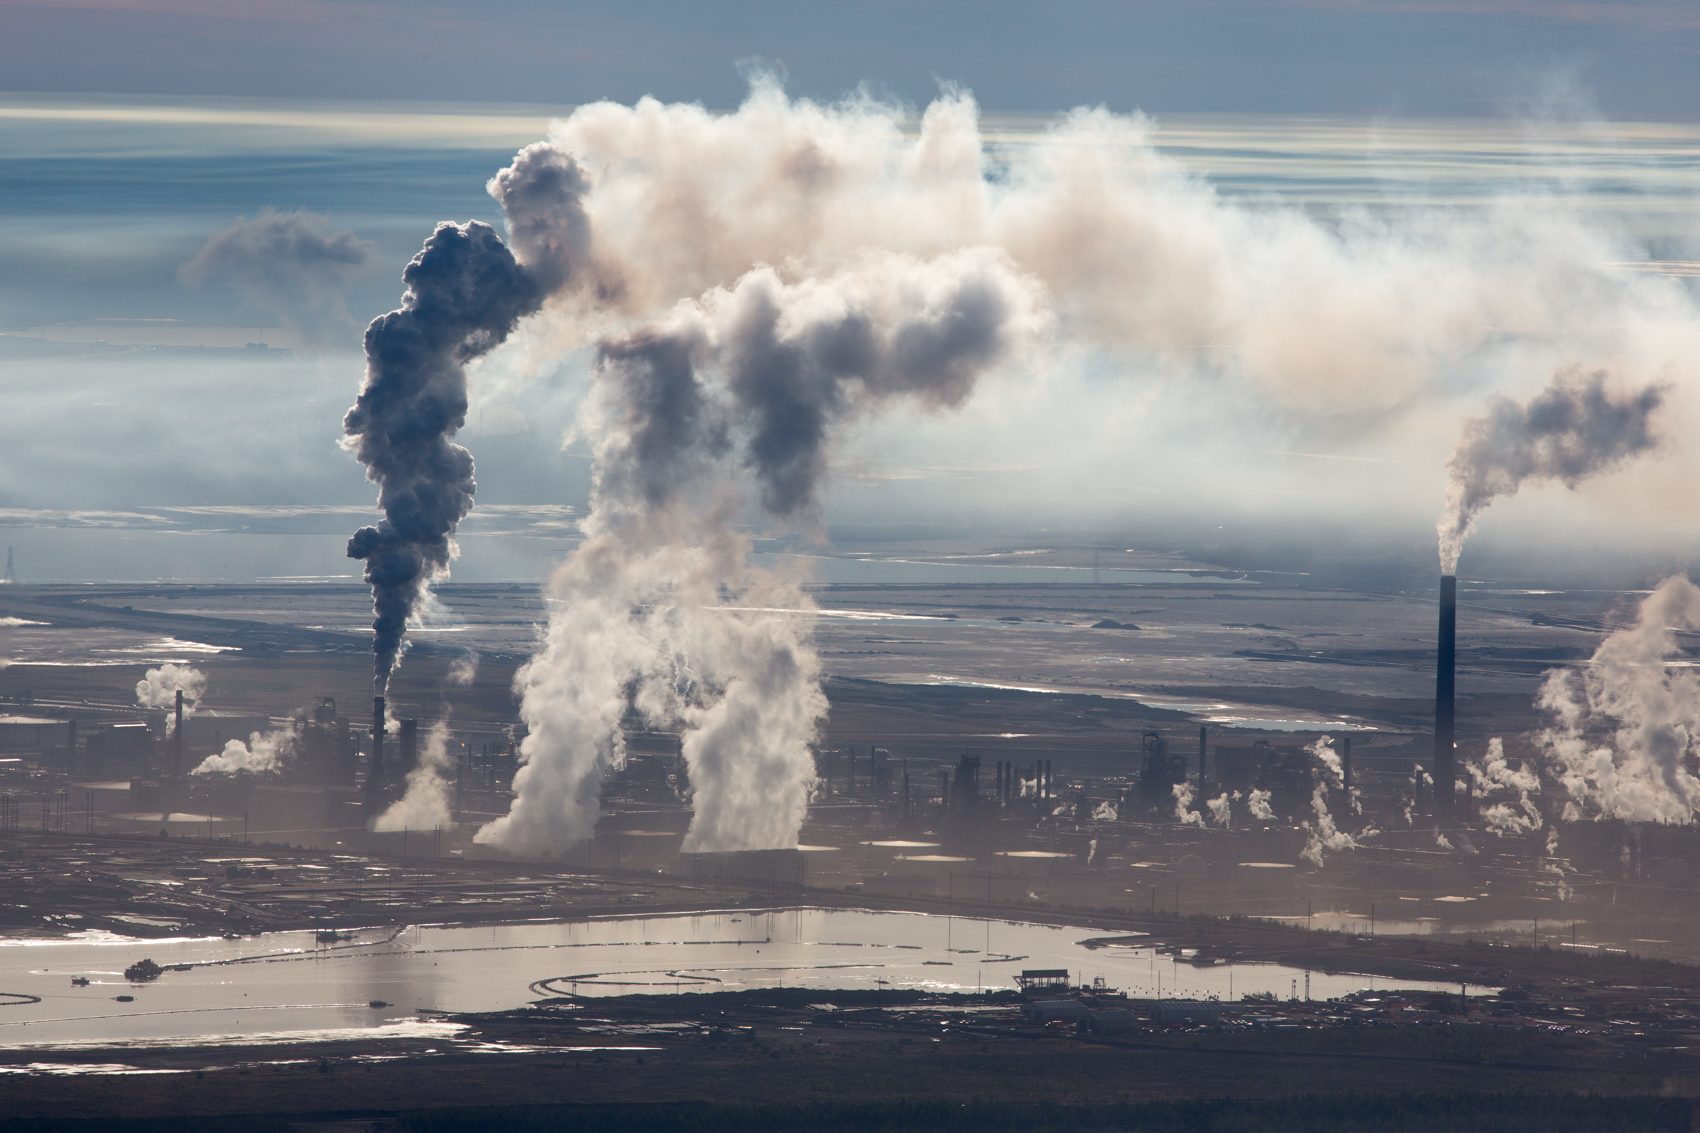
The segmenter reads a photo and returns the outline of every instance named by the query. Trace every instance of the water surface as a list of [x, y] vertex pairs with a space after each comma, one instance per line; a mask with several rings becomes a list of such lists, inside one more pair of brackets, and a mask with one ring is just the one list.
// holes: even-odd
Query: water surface
[[[491, 1011], [519, 1007], [555, 990], [586, 995], [735, 990], [781, 986], [833, 990], [891, 988], [965, 992], [1012, 987], [1024, 968], [1067, 969], [1086, 984], [1100, 979], [1135, 996], [1236, 998], [1247, 993], [1304, 994], [1305, 972], [1276, 965], [1240, 964], [1201, 968], [1157, 952], [1137, 935], [1092, 948], [1082, 942], [1112, 936], [1102, 930], [917, 914], [806, 908], [486, 926], [425, 926], [357, 931], [352, 941], [320, 946], [309, 931], [239, 939], [12, 941], [0, 947], [0, 991], [40, 999], [0, 1006], [0, 1047], [227, 1042], [253, 1035], [283, 1042], [335, 1035], [415, 1035], [421, 1012]], [[1324, 998], [1376, 985], [1371, 977], [1312, 973], [1309, 994]], [[189, 965], [142, 986], [126, 983], [122, 969], [145, 956], [161, 965]]]

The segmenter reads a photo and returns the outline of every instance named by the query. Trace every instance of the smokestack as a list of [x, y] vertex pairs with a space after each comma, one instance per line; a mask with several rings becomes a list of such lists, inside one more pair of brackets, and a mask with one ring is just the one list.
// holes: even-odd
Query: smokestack
[[1343, 789], [1349, 794], [1352, 784], [1351, 741], [1351, 737], [1347, 733], [1342, 740]]
[[1437, 818], [1447, 819], [1451, 818], [1454, 786], [1454, 704], [1455, 682], [1456, 575], [1448, 574], [1441, 577], [1439, 620], [1438, 660], [1436, 678], [1433, 810]]
[[183, 689], [177, 689], [175, 694], [174, 754], [173, 759], [173, 778], [180, 778], [182, 774], [183, 752], [183, 729], [184, 725], [183, 708], [184, 704]]
[[372, 755], [367, 782], [369, 792], [382, 784], [384, 779], [383, 752], [385, 729], [385, 699], [382, 695], [374, 696], [373, 704]]

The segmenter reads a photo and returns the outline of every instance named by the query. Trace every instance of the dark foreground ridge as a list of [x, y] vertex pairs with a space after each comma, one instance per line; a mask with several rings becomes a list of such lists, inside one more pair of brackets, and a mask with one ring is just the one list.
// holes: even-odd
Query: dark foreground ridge
[[1684, 1098], [1419, 1093], [1390, 1096], [1311, 1096], [1271, 1101], [1202, 1100], [1139, 1103], [1060, 1105], [957, 1103], [932, 1101], [794, 1106], [736, 1106], [697, 1104], [512, 1106], [373, 1113], [367, 1112], [203, 1118], [3, 1121], [0, 1133], [223, 1133], [226, 1129], [254, 1133], [546, 1133], [745, 1133], [805, 1129], [815, 1133], [999, 1133], [1005, 1131], [1076, 1133], [1116, 1130], [1186, 1133], [1312, 1133], [1320, 1127], [1336, 1133], [1375, 1133], [1444, 1129], [1452, 1133], [1558, 1133], [1601, 1130], [1688, 1131], [1693, 1104]]

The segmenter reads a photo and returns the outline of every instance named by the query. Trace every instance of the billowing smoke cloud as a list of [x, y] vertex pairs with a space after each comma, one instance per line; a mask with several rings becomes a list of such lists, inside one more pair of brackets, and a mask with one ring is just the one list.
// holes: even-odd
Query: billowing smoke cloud
[[[502, 205], [514, 253], [545, 293], [553, 293], [594, 279], [595, 273], [590, 257], [593, 231], [582, 200], [591, 187], [589, 177], [574, 156], [544, 141], [522, 149], [510, 166], [500, 171], [487, 185], [489, 193]], [[604, 303], [618, 290], [618, 281], [602, 281], [593, 296]]]
[[331, 232], [326, 217], [304, 211], [281, 213], [266, 208], [253, 221], [244, 218], [210, 238], [198, 254], [179, 269], [179, 277], [190, 283], [213, 282], [232, 286], [247, 305], [276, 317], [285, 328], [295, 331], [307, 346], [318, 349], [352, 345], [357, 330], [345, 307], [344, 288], [375, 259], [375, 247], [346, 230]]
[[1272, 791], [1253, 788], [1247, 795], [1248, 806], [1253, 819], [1265, 821], [1273, 820], [1275, 816], [1270, 800], [1272, 796]]
[[[380, 831], [414, 830], [453, 826], [451, 785], [449, 775], [453, 762], [448, 747], [449, 737], [446, 697], [444, 715], [427, 730], [418, 753], [418, 763], [408, 774], [403, 795], [375, 819], [373, 829]], [[480, 655], [468, 649], [452, 663], [445, 679], [445, 686], [462, 687], [471, 685], [476, 676]]]
[[1657, 445], [1651, 419], [1664, 401], [1667, 388], [1659, 383], [1621, 392], [1609, 388], [1609, 376], [1604, 370], [1585, 373], [1576, 367], [1557, 370], [1551, 384], [1524, 406], [1504, 397], [1492, 401], [1488, 415], [1468, 421], [1448, 464], [1450, 479], [1438, 528], [1442, 574], [1455, 574], [1459, 554], [1480, 513], [1496, 498], [1515, 494], [1528, 481], [1557, 480], [1573, 489], [1587, 477], [1613, 468]]
[[604, 341], [578, 428], [594, 447], [595, 477], [585, 542], [556, 573], [550, 625], [541, 651], [516, 677], [529, 730], [510, 814], [478, 832], [479, 841], [537, 853], [587, 837], [596, 819], [602, 775], [623, 757], [618, 723], [631, 705], [656, 727], [678, 727], [694, 793], [694, 819], [683, 846], [688, 852], [794, 846], [814, 776], [809, 748], [826, 708], [812, 635], [814, 608], [795, 580], [748, 565], [749, 539], [731, 523], [752, 501], [768, 516], [806, 525], [815, 520], [831, 442], [854, 419], [900, 400], [926, 408], [955, 406], [969, 396], [979, 375], [1019, 358], [1047, 323], [1040, 289], [994, 250], [970, 249], [930, 259], [874, 253], [834, 275], [789, 283], [767, 268], [679, 307], [666, 319]]
[[1093, 811], [1092, 819], [1096, 821], [1116, 822], [1119, 817], [1118, 807], [1113, 803], [1106, 800], [1097, 804]]
[[[1154, 124], [1143, 116], [1077, 109], [1007, 146], [982, 133], [977, 104], [964, 90], [950, 90], [926, 108], [916, 129], [908, 108], [859, 95], [832, 106], [788, 98], [774, 78], [757, 77], [747, 101], [730, 115], [645, 98], [634, 105], [591, 103], [552, 125], [548, 141], [521, 154], [510, 181], [581, 185], [582, 215], [547, 204], [510, 223], [517, 250], [535, 229], [556, 247], [579, 248], [578, 233], [595, 232], [579, 312], [646, 318], [767, 264], [795, 278], [829, 273], [873, 247], [927, 257], [966, 247], [997, 246], [1047, 286], [1084, 345], [1137, 348], [1147, 364], [1240, 377], [1280, 402], [1333, 414], [1405, 406], [1451, 367], [1526, 366], [1530, 356], [1505, 338], [1503, 328], [1612, 324], [1628, 309], [1662, 318], [1683, 305], [1664, 284], [1607, 267], [1632, 256], [1583, 222], [1510, 200], [1477, 216], [1347, 214], [1322, 221], [1300, 209], [1227, 201], [1156, 148]], [[500, 180], [491, 188], [506, 204], [514, 191]]]
[[375, 689], [382, 694], [402, 649], [405, 630], [432, 582], [446, 576], [456, 550], [452, 534], [471, 508], [475, 489], [472, 454], [453, 440], [468, 410], [465, 364], [501, 343], [521, 318], [537, 310], [544, 296], [539, 282], [520, 266], [490, 226], [474, 221], [465, 225], [441, 224], [402, 273], [408, 289], [400, 308], [374, 320], [366, 331], [367, 370], [363, 390], [345, 418], [345, 444], [367, 468], [367, 478], [380, 485], [379, 502], [386, 518], [377, 526], [360, 528], [348, 542], [348, 556], [365, 561], [365, 578], [374, 590]]
[[1567, 797], [1561, 815], [1564, 820], [1617, 819], [1634, 822], [1689, 822], [1700, 808], [1700, 781], [1689, 767], [1700, 730], [1700, 671], [1669, 665], [1682, 652], [1678, 634], [1700, 631], [1700, 589], [1681, 575], [1666, 579], [1641, 604], [1636, 623], [1613, 632], [1600, 644], [1586, 668], [1549, 672], [1536, 704], [1550, 716], [1550, 725], [1536, 737]]
[[207, 677], [193, 666], [165, 663], [159, 667], [147, 670], [144, 677], [136, 686], [136, 695], [139, 706], [167, 709], [166, 726], [168, 736], [173, 733], [176, 725], [174, 709], [177, 691], [182, 691], [184, 702], [184, 720], [188, 719], [195, 712], [204, 693]]
[[295, 753], [296, 734], [290, 727], [262, 733], [252, 733], [247, 743], [234, 739], [228, 741], [222, 751], [206, 758], [192, 770], [191, 774], [201, 776], [242, 772], [261, 774], [280, 771], [286, 761], [292, 759]]
[[[731, 522], [758, 519], [818, 530], [822, 477], [844, 425], [898, 395], [929, 409], [960, 405], [983, 374], [1004, 364], [1040, 306], [1028, 296], [1045, 293], [1072, 353], [1139, 360], [1118, 370], [1207, 377], [1263, 400], [1331, 414], [1380, 412], [1411, 404], [1443, 374], [1521, 372], [1537, 348], [1509, 343], [1502, 327], [1600, 325], [1632, 310], [1664, 315], [1689, 309], [1668, 283], [1603, 266], [1635, 257], [1579, 222], [1511, 204], [1480, 217], [1342, 217], [1323, 224], [1299, 209], [1229, 203], [1156, 149], [1147, 119], [1089, 110], [1066, 115], [1019, 147], [987, 144], [973, 99], [954, 90], [930, 105], [914, 131], [903, 109], [860, 97], [832, 107], [788, 99], [775, 81], [761, 80], [732, 115], [655, 102], [582, 106], [492, 181], [517, 252], [551, 302], [526, 344], [553, 352], [596, 342], [593, 382], [574, 433], [593, 450], [595, 491], [584, 544], [554, 579], [552, 621], [538, 654], [517, 679], [530, 732], [513, 810], [478, 837], [514, 849], [554, 851], [590, 833], [603, 773], [623, 758], [618, 724], [629, 710], [684, 732], [697, 813], [690, 849], [791, 845], [812, 775], [804, 751], [824, 709], [810, 636], [811, 605], [790, 580], [751, 570]], [[1651, 339], [1622, 355], [1655, 370], [1668, 360]], [[1273, 817], [1266, 794], [1252, 796], [1252, 815]], [[1589, 346], [1616, 351], [1628, 332]]]
[[1502, 738], [1490, 738], [1483, 760], [1466, 762], [1466, 772], [1470, 777], [1474, 796], [1481, 801], [1478, 809], [1488, 831], [1500, 837], [1526, 834], [1542, 827], [1545, 818], [1531, 796], [1541, 793], [1540, 778], [1534, 768], [1526, 766], [1513, 767], [1505, 756]]

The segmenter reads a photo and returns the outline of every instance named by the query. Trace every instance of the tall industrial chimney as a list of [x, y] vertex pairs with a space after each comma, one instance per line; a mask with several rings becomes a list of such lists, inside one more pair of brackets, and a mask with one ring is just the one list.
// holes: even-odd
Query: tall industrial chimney
[[385, 699], [382, 695], [374, 697], [373, 708], [372, 753], [367, 782], [370, 790], [382, 784], [384, 780]]
[[172, 774], [174, 779], [181, 777], [182, 773], [184, 734], [183, 691], [179, 688], [175, 693], [174, 749]]
[[1451, 818], [1455, 778], [1454, 757], [1454, 732], [1456, 600], [1456, 576], [1448, 574], [1441, 577], [1439, 612], [1438, 658], [1436, 678], [1435, 727], [1433, 770], [1434, 784], [1433, 807], [1436, 818], [1447, 819]]

